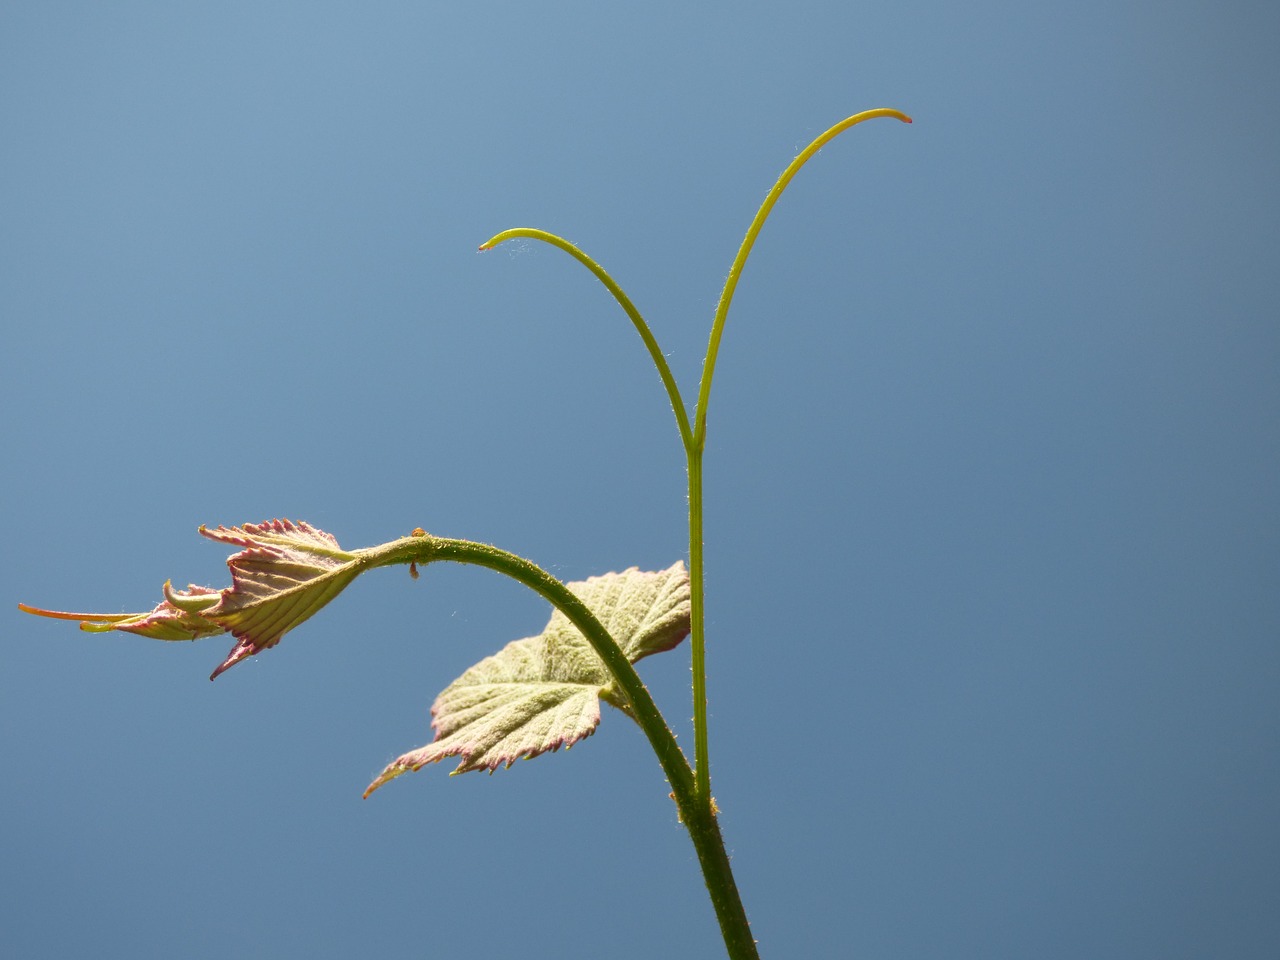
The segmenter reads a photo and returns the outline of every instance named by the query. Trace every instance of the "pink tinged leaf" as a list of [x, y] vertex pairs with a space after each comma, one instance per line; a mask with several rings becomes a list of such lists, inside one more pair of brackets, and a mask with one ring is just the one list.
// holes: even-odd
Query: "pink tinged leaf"
[[95, 632], [118, 630], [167, 641], [190, 640], [231, 631], [238, 641], [227, 658], [212, 674], [211, 680], [236, 663], [278, 643], [285, 632], [309, 618], [353, 580], [361, 568], [356, 555], [343, 551], [331, 535], [302, 522], [276, 521], [210, 530], [202, 526], [199, 531], [210, 539], [244, 548], [228, 560], [233, 585], [221, 591], [192, 585], [186, 590], [176, 590], [166, 581], [163, 601], [149, 612], [136, 614], [89, 614], [47, 610], [19, 604], [24, 612], [59, 619], [80, 620], [82, 629]]
[[[612, 701], [609, 672], [585, 638], [558, 610], [554, 612], [543, 634], [509, 643], [503, 650], [473, 666], [441, 693], [432, 708], [435, 741], [394, 760], [366, 790], [365, 796], [400, 775], [455, 755], [462, 759], [453, 774], [484, 769], [491, 771], [574, 743], [592, 734], [600, 722], [599, 698], [605, 696]], [[688, 576], [681, 562], [654, 574], [633, 568], [567, 585], [602, 622], [633, 663], [645, 656], [675, 647], [689, 632], [690, 612]]]
[[170, 601], [169, 596], [179, 601], [202, 598], [210, 605], [220, 597], [219, 591], [193, 585], [186, 591], [174, 591], [166, 584], [166, 599], [149, 612], [134, 614], [98, 614], [52, 611], [20, 604], [19, 608], [25, 612], [54, 619], [80, 620], [80, 629], [92, 632], [123, 631], [155, 639], [170, 641], [188, 641], [225, 632], [224, 628], [193, 610], [181, 607]]
[[355, 555], [342, 550], [334, 537], [303, 522], [295, 524], [287, 520], [273, 520], [266, 523], [211, 530], [202, 526], [199, 531], [208, 538], [246, 548], [228, 560], [233, 586], [222, 591], [220, 601], [202, 614], [233, 634], [238, 641], [226, 659], [211, 675], [212, 680], [237, 663], [275, 645], [287, 631], [308, 619], [344, 589], [361, 571]]
[[469, 711], [470, 719], [455, 718], [463, 724], [452, 733], [444, 735], [438, 725], [439, 711], [449, 708], [444, 694], [432, 709], [437, 715], [437, 739], [429, 745], [401, 756], [386, 768], [364, 793], [367, 798], [374, 790], [398, 776], [452, 756], [462, 758], [454, 773], [511, 766], [517, 759], [530, 758], [568, 746], [592, 734], [600, 722], [598, 688], [588, 685], [554, 684], [538, 690], [531, 684], [522, 688], [494, 685], [469, 691], [474, 700]]

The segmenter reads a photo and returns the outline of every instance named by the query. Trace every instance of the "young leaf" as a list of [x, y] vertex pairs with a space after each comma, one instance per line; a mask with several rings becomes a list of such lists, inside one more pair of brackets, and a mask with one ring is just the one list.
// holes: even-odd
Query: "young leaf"
[[166, 582], [164, 589], [167, 598], [149, 612], [134, 614], [96, 614], [46, 610], [20, 603], [18, 608], [25, 612], [49, 618], [81, 621], [81, 630], [96, 632], [118, 630], [152, 638], [171, 641], [192, 640], [225, 632], [224, 628], [201, 615], [199, 609], [188, 605], [203, 601], [206, 606], [217, 602], [220, 592], [191, 584], [187, 591], [176, 591]]
[[211, 680], [233, 665], [278, 643], [284, 633], [309, 618], [347, 586], [361, 572], [355, 555], [341, 550], [334, 536], [301, 522], [296, 525], [287, 520], [273, 520], [268, 523], [210, 530], [201, 525], [199, 532], [210, 539], [246, 548], [228, 559], [233, 587], [223, 590], [219, 602], [203, 614], [231, 632], [239, 641], [223, 663], [211, 674]]
[[[541, 635], [509, 643], [503, 650], [470, 668], [440, 694], [432, 708], [435, 741], [394, 760], [365, 791], [365, 796], [399, 775], [455, 755], [462, 759], [453, 773], [494, 769], [572, 744], [592, 734], [600, 721], [600, 697], [625, 710], [627, 706], [611, 688], [609, 672], [583, 635], [557, 609]], [[682, 561], [664, 571], [646, 573], [634, 568], [567, 585], [607, 629], [632, 663], [646, 656], [676, 647], [690, 631], [689, 579]]]
[[119, 630], [168, 641], [190, 640], [231, 631], [238, 641], [226, 659], [211, 675], [211, 680], [236, 663], [278, 643], [283, 634], [314, 614], [335, 596], [363, 569], [356, 555], [342, 551], [334, 537], [303, 522], [275, 521], [211, 530], [201, 525], [198, 532], [211, 539], [245, 548], [228, 559], [233, 585], [220, 591], [193, 585], [186, 591], [174, 590], [167, 581], [164, 587], [165, 599], [147, 614], [86, 614], [46, 610], [19, 603], [20, 610], [41, 616], [82, 621], [81, 629], [97, 632]]

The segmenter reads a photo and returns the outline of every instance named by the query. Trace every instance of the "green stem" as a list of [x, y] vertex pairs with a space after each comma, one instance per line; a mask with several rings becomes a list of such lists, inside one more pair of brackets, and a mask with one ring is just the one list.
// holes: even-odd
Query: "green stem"
[[845, 130], [865, 120], [889, 116], [910, 124], [911, 118], [896, 110], [884, 108], [857, 113], [826, 130], [791, 162], [768, 193], [742, 241], [717, 304], [692, 424], [670, 368], [646, 322], [619, 286], [601, 266], [567, 240], [539, 229], [519, 228], [503, 231], [480, 246], [481, 251], [516, 237], [540, 240], [563, 250], [587, 267], [616, 298], [641, 336], [662, 379], [675, 414], [686, 455], [688, 474], [691, 630], [695, 760], [693, 770], [626, 657], [592, 614], [562, 583], [529, 562], [492, 546], [430, 537], [407, 538], [380, 550], [408, 543], [408, 550], [386, 563], [449, 559], [487, 566], [526, 584], [559, 608], [590, 641], [614, 677], [655, 750], [671, 785], [683, 820], [694, 843], [731, 959], [756, 960], [757, 954], [720, 833], [710, 787], [705, 657], [705, 624], [702, 455], [705, 448], [707, 411], [712, 381], [727, 314], [745, 263], [770, 212], [793, 177], [820, 148]]
[[528, 560], [494, 546], [469, 541], [423, 535], [402, 538], [379, 547], [357, 551], [365, 568], [411, 563], [423, 565], [442, 560], [482, 566], [512, 578], [536, 592], [564, 614], [592, 646], [627, 699], [634, 717], [650, 742], [667, 777], [682, 820], [690, 834], [731, 960], [758, 960], [758, 955], [713, 810], [698, 797], [689, 764], [652, 698], [623, 651], [591, 611], [565, 584]]
[[700, 448], [687, 447], [690, 579], [691, 623], [691, 660], [694, 718], [694, 766], [697, 794], [702, 807], [708, 811], [712, 809], [710, 785], [705, 656], [705, 611], [703, 549], [703, 503], [702, 452]]
[[554, 234], [533, 228], [514, 228], [501, 232], [479, 246], [479, 250], [485, 251], [509, 239], [524, 238], [539, 240], [564, 251], [588, 268], [610, 292], [629, 317], [644, 343], [660, 375], [676, 417], [682, 441], [687, 449], [692, 441], [692, 433], [686, 407], [669, 366], [645, 320], [627, 295], [603, 267], [570, 242]]
[[829, 141], [851, 127], [866, 120], [883, 117], [891, 117], [907, 123], [912, 122], [908, 116], [894, 109], [879, 108], [862, 112], [837, 123], [818, 137], [789, 164], [767, 195], [746, 233], [731, 267], [716, 309], [696, 406], [693, 436], [694, 444], [700, 451], [705, 444], [707, 407], [715, 365], [727, 313], [746, 260], [765, 221], [785, 188], [809, 159]]
[[767, 195], [749, 227], [732, 264], [716, 309], [697, 399], [692, 436], [686, 438], [689, 489], [690, 561], [691, 602], [692, 609], [691, 650], [693, 669], [695, 758], [694, 767], [699, 799], [707, 808], [711, 807], [705, 662], [702, 455], [705, 448], [707, 408], [719, 348], [728, 311], [744, 266], [765, 221], [785, 188], [804, 165], [821, 147], [845, 130], [865, 120], [889, 116], [910, 124], [910, 118], [897, 110], [881, 108], [859, 113], [832, 126], [809, 145], [788, 165]]

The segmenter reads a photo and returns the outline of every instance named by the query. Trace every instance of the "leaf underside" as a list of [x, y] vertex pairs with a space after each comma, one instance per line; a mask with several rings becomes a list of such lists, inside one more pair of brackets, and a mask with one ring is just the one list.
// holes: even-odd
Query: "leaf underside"
[[[432, 707], [434, 742], [395, 759], [366, 790], [365, 797], [394, 777], [455, 755], [461, 759], [454, 774], [483, 769], [491, 771], [572, 744], [592, 734], [600, 722], [599, 700], [603, 694], [625, 709], [610, 692], [611, 675], [583, 635], [557, 609], [540, 635], [511, 642], [503, 650], [471, 667], [440, 694]], [[661, 572], [642, 572], [635, 568], [566, 585], [603, 624], [631, 662], [678, 645], [690, 629], [689, 579], [682, 561]]]

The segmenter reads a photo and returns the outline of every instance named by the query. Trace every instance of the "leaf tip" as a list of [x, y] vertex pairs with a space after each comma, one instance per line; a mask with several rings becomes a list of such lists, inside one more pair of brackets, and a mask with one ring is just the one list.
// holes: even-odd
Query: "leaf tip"
[[43, 608], [39, 608], [19, 602], [18, 607], [20, 611], [34, 615], [52, 619], [75, 620], [82, 620], [90, 617], [93, 615], [50, 610]]
[[397, 762], [393, 762], [387, 766], [379, 776], [372, 781], [362, 794], [362, 799], [367, 799], [379, 788], [407, 771], [408, 767], [402, 765]]
[[211, 682], [231, 667], [260, 651], [256, 644], [246, 638], [240, 640], [225, 659], [209, 676]]

